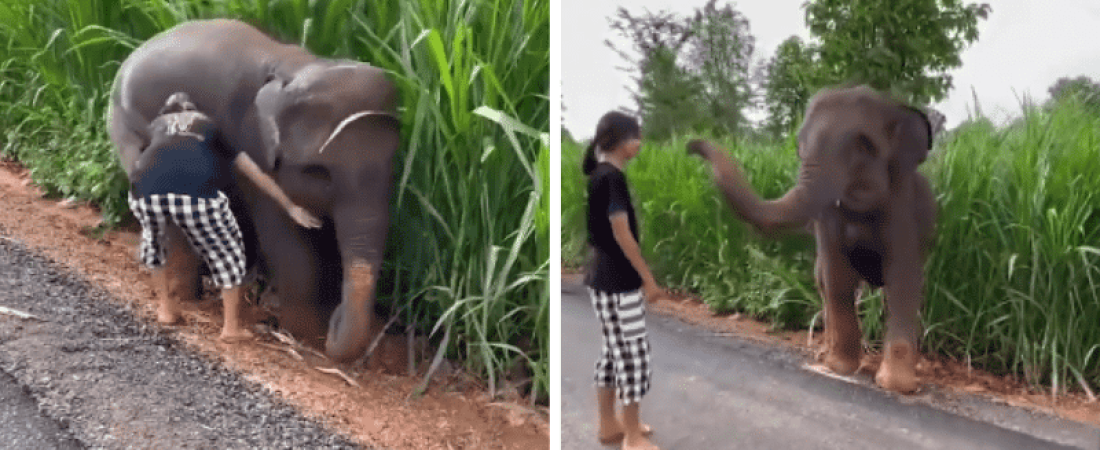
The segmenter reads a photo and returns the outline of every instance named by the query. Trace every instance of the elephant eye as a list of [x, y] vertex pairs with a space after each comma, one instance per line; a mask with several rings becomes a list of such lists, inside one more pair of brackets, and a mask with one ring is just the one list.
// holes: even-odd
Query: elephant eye
[[869, 137], [862, 133], [859, 133], [856, 137], [854, 144], [857, 149], [862, 152], [872, 157], [878, 156], [878, 150]]
[[319, 165], [306, 165], [302, 170], [303, 174], [313, 178], [327, 182], [331, 182], [331, 176], [329, 170], [323, 166]]

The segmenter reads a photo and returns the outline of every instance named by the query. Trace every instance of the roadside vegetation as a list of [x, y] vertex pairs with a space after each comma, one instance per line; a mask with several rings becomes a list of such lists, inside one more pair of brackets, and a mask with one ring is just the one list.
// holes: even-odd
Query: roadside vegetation
[[[923, 350], [969, 362], [997, 374], [1016, 376], [1052, 392], [1085, 391], [1093, 395], [1100, 386], [1100, 209], [1100, 176], [1095, 169], [1100, 145], [1100, 84], [1083, 77], [1059, 79], [1050, 90], [1051, 99], [1040, 106], [1023, 101], [1017, 120], [996, 125], [980, 114], [938, 136], [933, 152], [919, 170], [931, 179], [939, 210], [935, 237], [926, 267]], [[869, 72], [888, 65], [823, 56], [824, 47], [838, 54], [878, 56], [887, 60], [914, 50], [882, 48], [857, 40], [841, 45], [827, 35], [836, 27], [810, 23], [843, 14], [890, 14], [870, 5], [834, 10], [835, 1], [812, 1], [807, 21], [816, 40], [804, 44], [792, 37], [758, 72], [757, 84], [745, 83], [745, 89], [758, 89], [770, 114], [762, 124], [707, 122], [705, 100], [690, 97], [676, 108], [694, 107], [696, 115], [662, 115], [653, 100], [674, 101], [679, 96], [654, 93], [653, 89], [679, 89], [706, 78], [692, 71], [692, 56], [684, 56], [678, 74], [669, 75], [667, 47], [654, 46], [654, 65], [647, 66], [645, 55], [638, 62], [637, 114], [657, 133], [645, 133], [641, 154], [626, 168], [639, 216], [642, 249], [662, 285], [697, 294], [714, 312], [742, 312], [786, 329], [821, 327], [822, 302], [813, 284], [813, 238], [797, 230], [776, 241], [762, 238], [736, 218], [713, 185], [707, 165], [686, 154], [685, 142], [696, 137], [713, 139], [741, 162], [752, 185], [765, 198], [777, 198], [794, 185], [798, 164], [795, 135], [806, 100], [821, 86], [853, 79], [897, 88], [895, 94], [917, 103], [942, 98], [940, 78], [917, 79], [906, 75], [909, 85], [891, 83], [896, 71]], [[579, 168], [585, 145], [566, 137], [562, 143], [562, 254], [566, 266], [581, 267], [585, 257], [585, 180]], [[882, 293], [863, 296], [859, 308], [866, 340], [877, 345], [883, 337]], [[620, 10], [619, 20], [667, 31], [680, 19], [684, 30], [692, 30], [691, 19], [660, 12], [637, 17]], [[654, 71], [682, 80], [647, 85], [644, 81]], [[897, 15], [931, 2], [913, 0], [896, 10]], [[975, 19], [989, 10], [966, 6]], [[647, 55], [645, 45], [637, 45], [638, 54]], [[660, 34], [637, 32], [646, 39]], [[826, 70], [817, 64], [831, 58]], [[903, 25], [907, 21], [873, 21]], [[666, 42], [693, 42], [691, 37]], [[692, 119], [677, 124], [677, 116]]]
[[397, 309], [408, 304], [401, 321], [439, 339], [449, 334], [447, 355], [460, 360], [495, 391], [504, 372], [526, 374], [531, 401], [547, 402], [549, 385], [548, 194], [549, 141], [549, 1], [539, 0], [517, 3], [500, 0], [454, 1], [350, 0], [263, 2], [239, 0], [174, 2], [133, 0], [12, 0], [0, 6], [0, 155], [20, 161], [49, 195], [89, 201], [101, 210], [106, 227], [127, 221], [126, 180], [106, 131], [105, 114], [114, 73], [127, 55], [143, 41], [185, 20], [220, 17], [238, 18], [255, 25], [283, 41], [300, 43], [319, 56], [356, 59], [387, 69], [400, 88], [403, 147], [395, 162], [390, 235], [379, 299]]

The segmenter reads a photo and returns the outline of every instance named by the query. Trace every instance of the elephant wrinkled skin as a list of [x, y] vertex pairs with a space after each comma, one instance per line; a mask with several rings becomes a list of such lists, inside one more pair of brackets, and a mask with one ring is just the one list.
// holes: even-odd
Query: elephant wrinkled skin
[[[244, 234], [250, 260], [267, 275], [278, 302], [279, 323], [301, 338], [313, 343], [327, 332], [326, 351], [333, 358], [346, 361], [362, 355], [373, 319], [375, 292], [389, 224], [389, 202], [392, 180], [392, 159], [399, 145], [399, 124], [396, 118], [397, 90], [383, 70], [360, 62], [318, 58], [300, 47], [277, 42], [255, 28], [238, 21], [221, 19], [183, 23], [154, 37], [135, 50], [120, 67], [114, 83], [109, 112], [109, 131], [128, 176], [148, 139], [145, 128], [169, 94], [186, 91], [198, 109], [213, 117], [227, 144], [246, 153], [280, 185], [290, 199], [324, 221], [319, 231], [301, 228], [245, 178], [234, 173], [234, 188], [227, 192]], [[199, 285], [196, 257], [176, 230], [168, 230], [171, 295], [193, 297]]]
[[920, 387], [915, 367], [919, 358], [920, 314], [924, 283], [923, 264], [934, 226], [935, 202], [928, 180], [915, 169], [924, 161], [931, 146], [931, 127], [923, 112], [892, 100], [868, 87], [858, 87], [821, 91], [811, 100], [798, 138], [801, 166], [797, 185], [778, 200], [764, 201], [757, 196], [735, 162], [708, 142], [697, 140], [688, 143], [688, 152], [700, 155], [712, 164], [715, 182], [737, 215], [767, 234], [782, 229], [811, 225], [816, 241], [815, 279], [825, 304], [825, 364], [836, 373], [849, 374], [858, 369], [861, 357], [861, 336], [854, 299], [861, 280], [884, 289], [887, 318], [884, 360], [875, 377], [876, 383], [887, 390], [909, 393]]

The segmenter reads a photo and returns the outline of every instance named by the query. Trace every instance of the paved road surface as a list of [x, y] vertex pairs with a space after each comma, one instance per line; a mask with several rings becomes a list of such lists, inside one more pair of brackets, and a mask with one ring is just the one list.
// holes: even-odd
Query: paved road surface
[[120, 307], [102, 291], [27, 250], [0, 228], [0, 306], [34, 315], [32, 320], [0, 312], [0, 450], [15, 449], [87, 448], [106, 449], [145, 448], [170, 449], [351, 449], [361, 447], [309, 420], [262, 387], [220, 366], [215, 360], [194, 353], [174, 337], [174, 331], [135, 320], [132, 312]]
[[[924, 401], [896, 396], [865, 385], [850, 384], [801, 369], [807, 359], [784, 350], [714, 335], [671, 318], [651, 314], [646, 318], [654, 361], [653, 387], [643, 403], [642, 416], [656, 430], [654, 441], [664, 449], [1019, 449], [1074, 448], [1100, 450], [1100, 430], [978, 400], [956, 401], [946, 406], [962, 412], [964, 416], [928, 406]], [[596, 441], [593, 365], [598, 355], [600, 332], [584, 289], [574, 280], [562, 280], [562, 449], [602, 449]]]
[[78, 449], [83, 448], [55, 421], [48, 418], [40, 412], [34, 399], [24, 391], [22, 386], [7, 373], [0, 371], [0, 444], [0, 448], [23, 449]]

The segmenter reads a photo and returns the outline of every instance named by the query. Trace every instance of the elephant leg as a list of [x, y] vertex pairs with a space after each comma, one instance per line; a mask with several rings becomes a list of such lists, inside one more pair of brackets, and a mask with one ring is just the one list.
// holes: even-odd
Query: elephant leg
[[861, 333], [855, 307], [855, 293], [859, 280], [859, 276], [841, 251], [837, 234], [829, 232], [818, 226], [817, 247], [817, 261], [815, 265], [819, 288], [825, 304], [825, 331], [826, 341], [825, 364], [831, 370], [839, 374], [847, 375], [856, 371], [860, 365], [861, 353]]
[[916, 367], [919, 357], [919, 337], [920, 333], [919, 312], [921, 305], [924, 280], [922, 259], [916, 233], [893, 244], [892, 251], [893, 256], [886, 266], [884, 293], [887, 317], [884, 360], [876, 374], [875, 381], [880, 387], [892, 391], [906, 393], [914, 392], [920, 385], [916, 372]]
[[323, 255], [314, 249], [312, 239], [286, 216], [282, 209], [267, 199], [261, 199], [253, 205], [255, 229], [263, 264], [268, 272], [269, 285], [278, 300], [275, 312], [279, 325], [298, 338], [314, 346], [325, 333], [328, 316], [315, 304], [321, 296], [319, 279]]

